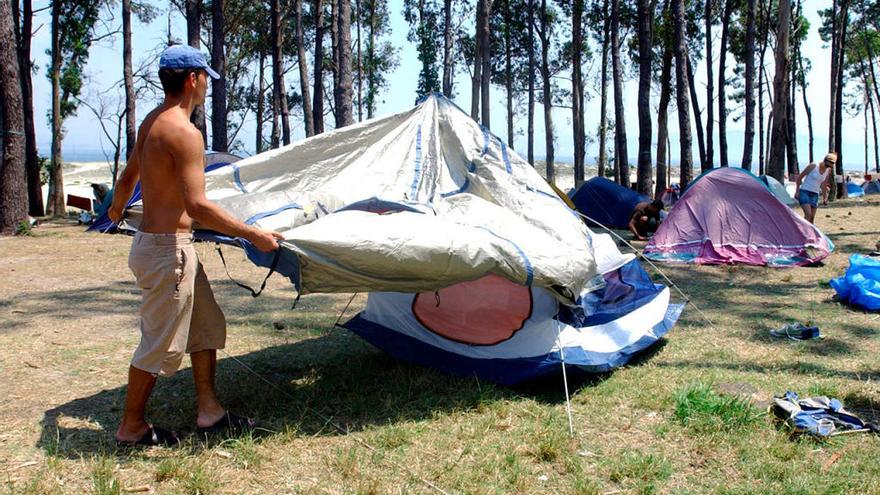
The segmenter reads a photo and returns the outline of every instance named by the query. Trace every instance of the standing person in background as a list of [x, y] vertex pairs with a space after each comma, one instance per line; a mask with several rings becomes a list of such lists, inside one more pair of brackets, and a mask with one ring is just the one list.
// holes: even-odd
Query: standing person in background
[[798, 176], [796, 180], [796, 192], [795, 197], [803, 209], [805, 217], [810, 223], [814, 223], [815, 214], [818, 208], [820, 195], [822, 200], [822, 205], [827, 205], [828, 191], [830, 185], [830, 181], [837, 159], [837, 153], [828, 153], [822, 162], [809, 164]]

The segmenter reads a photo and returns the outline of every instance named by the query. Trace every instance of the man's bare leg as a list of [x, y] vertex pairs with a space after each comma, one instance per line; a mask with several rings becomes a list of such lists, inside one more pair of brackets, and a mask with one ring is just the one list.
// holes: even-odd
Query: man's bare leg
[[225, 416], [225, 410], [220, 404], [215, 392], [216, 350], [205, 350], [190, 354], [196, 391], [197, 407], [197, 427], [204, 428], [212, 426]]
[[150, 427], [144, 416], [146, 404], [148, 400], [156, 382], [156, 377], [152, 374], [134, 367], [129, 366], [128, 385], [124, 409], [123, 417], [116, 434], [116, 440], [123, 442], [135, 442], [142, 438]]

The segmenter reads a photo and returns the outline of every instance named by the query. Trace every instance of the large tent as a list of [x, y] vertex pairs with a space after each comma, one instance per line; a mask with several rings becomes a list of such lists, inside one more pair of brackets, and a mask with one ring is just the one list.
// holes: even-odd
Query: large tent
[[[370, 292], [366, 309], [345, 326], [398, 358], [461, 374], [474, 375], [509, 384], [557, 369], [561, 361], [592, 370], [605, 370], [625, 363], [631, 354], [652, 344], [672, 327], [682, 308], [669, 302], [669, 289], [654, 284], [631, 255], [622, 255], [608, 235], [594, 235], [527, 162], [444, 97], [431, 95], [410, 111], [360, 123], [238, 161], [206, 174], [207, 196], [243, 222], [282, 232], [285, 239], [276, 255], [260, 253], [245, 241], [198, 230], [197, 237], [241, 245], [252, 261], [289, 277], [300, 294], [320, 292]], [[136, 206], [130, 210], [130, 223], [135, 227], [139, 217]]]
[[578, 211], [594, 222], [609, 227], [624, 228], [628, 227], [630, 216], [634, 208], [639, 202], [650, 201], [647, 197], [603, 177], [594, 177], [581, 184], [570, 196]]
[[705, 264], [730, 264], [737, 263], [773, 266], [793, 266], [813, 263], [827, 256], [833, 249], [832, 242], [815, 227], [781, 203], [759, 179], [749, 172], [737, 167], [724, 167], [707, 171], [692, 182], [643, 251], [650, 260]]
[[788, 192], [785, 186], [776, 179], [771, 176], [765, 175], [759, 176], [759, 178], [777, 199], [788, 206], [796, 206], [798, 203]]
[[864, 182], [861, 187], [865, 194], [868, 195], [876, 194], [880, 194], [880, 179], [872, 179], [874, 180]]

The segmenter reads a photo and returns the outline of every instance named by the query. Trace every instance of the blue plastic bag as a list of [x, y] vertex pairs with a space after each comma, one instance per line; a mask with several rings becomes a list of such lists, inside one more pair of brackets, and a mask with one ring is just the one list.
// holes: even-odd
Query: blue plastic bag
[[850, 258], [850, 265], [846, 272], [843, 276], [832, 279], [829, 283], [837, 293], [841, 301], [871, 311], [880, 311], [880, 260], [853, 253]]

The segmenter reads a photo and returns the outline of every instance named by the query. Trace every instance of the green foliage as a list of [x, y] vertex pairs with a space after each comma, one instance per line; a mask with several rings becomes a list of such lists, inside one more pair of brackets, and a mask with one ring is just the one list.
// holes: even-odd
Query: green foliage
[[14, 235], [19, 236], [30, 236], [32, 233], [30, 224], [28, 220], [21, 220], [16, 227]]
[[[62, 120], [76, 113], [78, 98], [82, 88], [84, 76], [84, 70], [88, 60], [90, 46], [95, 40], [95, 28], [99, 18], [100, 10], [106, 1], [84, 0], [59, 0], [58, 5], [59, 13], [57, 26], [53, 26], [53, 30], [57, 30], [59, 40], [60, 52], [54, 55], [49, 48], [46, 52], [50, 57], [57, 55], [60, 66], [61, 105], [60, 114]], [[51, 62], [48, 67], [47, 77], [51, 82], [53, 73], [53, 67]]]
[[674, 417], [676, 421], [699, 434], [728, 431], [755, 424], [763, 415], [747, 399], [719, 394], [709, 384], [701, 383], [696, 383], [675, 392], [674, 396], [675, 404]]
[[418, 77], [417, 97], [440, 91], [440, 80], [438, 64], [439, 55], [442, 45], [442, 25], [440, 21], [441, 12], [436, 0], [405, 0], [403, 14], [405, 19], [410, 25], [410, 29], [407, 35], [407, 40], [417, 43], [418, 60], [423, 64]]
[[398, 49], [389, 41], [382, 41], [381, 38], [391, 33], [390, 19], [386, 0], [361, 0], [359, 14], [362, 25], [362, 36], [367, 40], [361, 42], [365, 49], [362, 54], [362, 69], [365, 75], [366, 89], [364, 97], [364, 106], [370, 116], [376, 109], [378, 95], [388, 86], [389, 82], [386, 75], [392, 72], [398, 65]]

